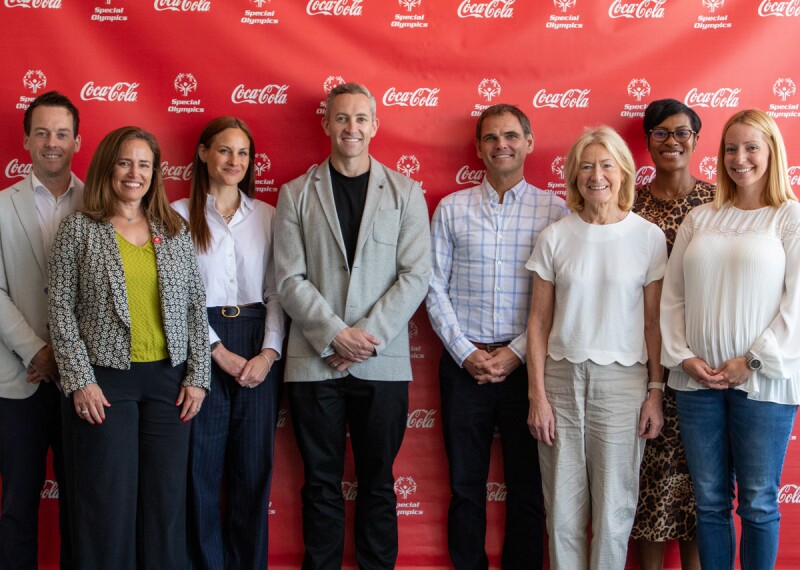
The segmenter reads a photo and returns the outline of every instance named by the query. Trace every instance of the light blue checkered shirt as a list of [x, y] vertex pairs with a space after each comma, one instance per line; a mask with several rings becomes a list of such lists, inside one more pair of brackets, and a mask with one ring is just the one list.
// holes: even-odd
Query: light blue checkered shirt
[[524, 180], [505, 193], [502, 205], [497, 194], [485, 178], [481, 185], [450, 194], [441, 200], [432, 218], [432, 271], [426, 306], [433, 328], [459, 366], [476, 347], [469, 341], [484, 343], [511, 341], [509, 346], [524, 363], [527, 337], [526, 327], [530, 303], [532, 277], [525, 265], [534, 248], [536, 238], [544, 228], [568, 214], [565, 202], [554, 194], [536, 188]]

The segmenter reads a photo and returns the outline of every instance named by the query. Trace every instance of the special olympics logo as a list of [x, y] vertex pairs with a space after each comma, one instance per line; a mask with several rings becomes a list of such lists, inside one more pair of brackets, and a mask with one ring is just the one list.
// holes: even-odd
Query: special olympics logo
[[487, 498], [486, 498], [488, 502], [502, 502], [506, 500], [507, 490], [505, 483], [493, 482], [487, 482], [486, 486], [487, 492]]
[[498, 81], [493, 78], [485, 78], [478, 84], [478, 93], [488, 101], [491, 102], [492, 98], [500, 95], [501, 91], [501, 87]]
[[656, 172], [654, 167], [649, 165], [641, 167], [637, 170], [635, 178], [635, 186], [638, 187], [650, 184], [655, 177]]
[[270, 0], [250, 0], [251, 4], [253, 4], [260, 9], [263, 8], [264, 4], [268, 4], [272, 1]]
[[634, 79], [627, 85], [627, 93], [631, 96], [635, 97], [637, 101], [640, 101], [651, 93], [651, 88], [648, 82], [643, 78], [641, 79]]
[[38, 91], [46, 86], [47, 82], [45, 75], [41, 70], [28, 70], [23, 77], [22, 81], [24, 86], [32, 91], [35, 95]]
[[271, 168], [271, 161], [266, 153], [257, 153], [255, 156], [254, 168], [257, 176], [261, 176], [265, 171], [269, 171]]
[[408, 12], [411, 12], [413, 8], [417, 7], [421, 5], [421, 0], [398, 0], [399, 5], [403, 8], [406, 8]]
[[323, 88], [326, 94], [329, 94], [333, 88], [346, 82], [342, 76], [331, 76], [333, 75], [327, 77], [323, 84]]
[[705, 156], [702, 160], [699, 166], [700, 171], [710, 182], [716, 177], [717, 171], [717, 157], [711, 156]]
[[777, 79], [772, 88], [773, 94], [781, 98], [781, 100], [785, 102], [788, 97], [796, 95], [796, 86], [793, 80], [787, 77], [788, 78], [781, 78]]
[[712, 13], [716, 10], [724, 6], [724, 0], [702, 0], [702, 5]]
[[413, 155], [402, 155], [399, 159], [396, 165], [397, 170], [405, 176], [409, 177], [420, 172], [420, 164], [418, 159]]
[[564, 177], [564, 172], [565, 156], [556, 156], [554, 160], [552, 161], [551, 166], [551, 172], [560, 177], [563, 181]]
[[195, 77], [190, 73], [179, 73], [176, 77], [173, 84], [176, 91], [182, 93], [184, 97], [188, 96], [189, 92], [193, 92], [197, 90], [197, 82]]
[[409, 476], [400, 476], [395, 480], [394, 487], [395, 493], [401, 496], [406, 501], [410, 495], [416, 492], [417, 488], [417, 484], [413, 478]]
[[569, 9], [575, 7], [577, 0], [553, 0], [554, 6], [559, 9], [563, 12], [565, 12]]

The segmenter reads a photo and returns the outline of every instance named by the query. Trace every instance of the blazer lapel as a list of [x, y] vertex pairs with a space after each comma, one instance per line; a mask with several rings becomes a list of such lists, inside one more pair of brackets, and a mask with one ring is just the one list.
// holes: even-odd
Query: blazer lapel
[[377, 161], [371, 158], [371, 169], [366, 199], [358, 236], [355, 258], [357, 260], [359, 256], [367, 237], [371, 232], [376, 214], [381, 203], [385, 185], [385, 179]]
[[46, 268], [47, 264], [41, 230], [39, 226], [35, 202], [34, 191], [30, 176], [29, 176], [14, 188], [17, 191], [12, 194], [11, 198], [22, 226], [29, 241], [34, 257], [42, 272], [43, 276], [47, 275]]
[[343, 259], [347, 259], [346, 251], [340, 226], [335, 202], [333, 197], [332, 182], [329, 167], [329, 158], [316, 168], [316, 173], [314, 174], [316, 191], [332, 234], [335, 239], [341, 253]]

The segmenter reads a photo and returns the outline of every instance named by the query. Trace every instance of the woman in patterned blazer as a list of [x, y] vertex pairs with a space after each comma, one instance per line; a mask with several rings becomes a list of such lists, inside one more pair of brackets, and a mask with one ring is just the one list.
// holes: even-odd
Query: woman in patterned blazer
[[170, 207], [163, 188], [159, 148], [154, 136], [137, 127], [123, 127], [108, 134], [99, 144], [88, 170], [83, 210], [65, 219], [58, 231], [49, 262], [49, 317], [54, 349], [66, 398], [62, 407], [65, 430], [65, 457], [76, 568], [186, 568], [186, 475], [190, 434], [188, 422], [199, 412], [209, 384], [210, 364], [205, 296], [190, 235], [181, 218]]

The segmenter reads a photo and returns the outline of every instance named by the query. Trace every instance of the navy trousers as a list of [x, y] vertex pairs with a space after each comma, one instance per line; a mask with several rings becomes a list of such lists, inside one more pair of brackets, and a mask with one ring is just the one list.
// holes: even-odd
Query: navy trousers
[[54, 383], [41, 383], [35, 393], [29, 397], [21, 400], [0, 398], [0, 476], [2, 480], [2, 502], [0, 508], [0, 567], [4, 570], [25, 570], [38, 568], [38, 518], [40, 498], [46, 475], [46, 460], [48, 449], [53, 449], [53, 467], [59, 487], [59, 522], [61, 534], [61, 569], [71, 568], [71, 555], [62, 450], [61, 419], [59, 408], [60, 393]]
[[499, 430], [503, 455], [504, 477], [507, 492], [505, 530], [501, 565], [503, 569], [541, 569], [543, 562], [543, 541], [544, 513], [537, 443], [528, 430], [527, 372], [523, 364], [500, 383], [479, 385], [466, 370], [458, 366], [445, 349], [440, 362], [440, 383], [444, 440], [449, 463], [451, 498], [448, 516], [448, 545], [453, 565], [459, 570], [488, 568], [488, 559], [485, 551], [487, 482], [491, 447], [496, 426]]
[[355, 519], [356, 558], [360, 569], [390, 569], [395, 567], [398, 550], [396, 503], [392, 467], [405, 433], [408, 410], [408, 381], [369, 381], [347, 376], [343, 378], [322, 381], [286, 383], [294, 430], [304, 465], [305, 481], [302, 490], [304, 552], [303, 569], [339, 570], [342, 566], [345, 516], [342, 490], [346, 437], [348, 424], [358, 484]]
[[[269, 499], [273, 469], [274, 441], [280, 395], [279, 360], [263, 382], [254, 388], [243, 388], [214, 363], [211, 389], [203, 404], [203, 409], [193, 422], [190, 458], [190, 496], [189, 539], [191, 567], [201, 569], [262, 569], [267, 568]], [[243, 308], [237, 318], [224, 318], [219, 310], [209, 309], [209, 323], [227, 349], [248, 359], [260, 353], [264, 335], [265, 308]]]
[[186, 480], [190, 426], [180, 419], [180, 408], [176, 402], [186, 370], [185, 362], [173, 368], [168, 360], [147, 363], [132, 363], [129, 371], [93, 366], [96, 380], [111, 406], [105, 409], [106, 418], [102, 424], [91, 425], [78, 417], [71, 398], [62, 398], [62, 417], [65, 424], [64, 452], [70, 510], [74, 565], [80, 570], [142, 570], [185, 569], [188, 563], [186, 549]]

